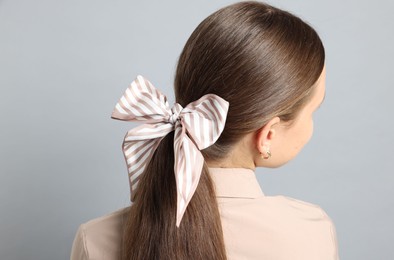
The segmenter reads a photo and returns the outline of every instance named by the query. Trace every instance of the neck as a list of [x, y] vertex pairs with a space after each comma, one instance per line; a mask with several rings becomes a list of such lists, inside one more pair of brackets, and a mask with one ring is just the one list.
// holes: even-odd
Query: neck
[[211, 168], [243, 168], [250, 169], [254, 171], [256, 167], [252, 160], [252, 163], [242, 162], [238, 162], [231, 160], [222, 160], [220, 161], [206, 161], [206, 164]]
[[208, 167], [215, 168], [243, 168], [252, 169], [254, 172], [256, 168], [256, 162], [255, 157], [256, 151], [254, 143], [254, 133], [251, 133], [244, 136], [241, 140], [236, 143], [228, 153], [226, 157], [219, 160], [206, 160]]

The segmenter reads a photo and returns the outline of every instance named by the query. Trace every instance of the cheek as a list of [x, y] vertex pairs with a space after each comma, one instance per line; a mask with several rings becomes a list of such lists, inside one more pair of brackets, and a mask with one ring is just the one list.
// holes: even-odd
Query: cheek
[[298, 142], [296, 142], [296, 144], [294, 148], [295, 151], [298, 152], [303, 148], [303, 146], [307, 144], [311, 138], [313, 134], [314, 124], [313, 126], [313, 121], [314, 120], [310, 119], [301, 126], [298, 133]]
[[276, 162], [279, 166], [284, 164], [290, 160], [297, 156], [297, 155], [311, 138], [313, 133], [313, 122], [312, 118], [308, 119], [299, 120], [296, 125], [292, 126], [294, 127], [285, 133], [284, 137], [280, 143], [276, 143], [273, 149], [277, 158]]
[[314, 124], [313, 119], [311, 119], [308, 127], [308, 133], [306, 142], [308, 142], [311, 138], [313, 135], [314, 128]]

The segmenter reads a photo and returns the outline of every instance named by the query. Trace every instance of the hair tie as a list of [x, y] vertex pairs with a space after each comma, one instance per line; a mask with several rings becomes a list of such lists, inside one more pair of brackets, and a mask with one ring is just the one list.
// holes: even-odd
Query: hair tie
[[138, 182], [143, 171], [162, 139], [170, 132], [175, 130], [174, 139], [174, 151], [175, 163], [174, 167], [177, 191], [177, 205], [176, 226], [179, 227], [182, 218], [199, 182], [204, 160], [200, 150], [205, 149], [216, 142], [224, 128], [229, 105], [227, 101], [214, 94], [206, 94], [196, 101], [189, 103], [184, 109], [180, 104], [176, 103], [170, 108], [166, 97], [146, 79], [139, 74], [136, 79], [132, 82], [116, 105], [111, 118], [126, 121], [145, 121], [146, 123], [128, 131], [122, 145], [124, 154], [128, 169], [131, 193], [131, 200], [133, 201]]

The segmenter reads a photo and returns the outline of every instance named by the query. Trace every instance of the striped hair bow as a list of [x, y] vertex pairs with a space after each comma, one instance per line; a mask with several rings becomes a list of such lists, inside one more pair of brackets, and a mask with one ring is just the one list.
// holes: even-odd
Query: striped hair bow
[[174, 155], [175, 163], [174, 168], [177, 192], [177, 207], [176, 224], [178, 228], [182, 218], [199, 182], [204, 160], [200, 150], [205, 149], [216, 142], [224, 128], [229, 103], [215, 94], [207, 94], [183, 108], [180, 104], [176, 103], [170, 108], [167, 98], [146, 79], [139, 74], [136, 79], [129, 86], [114, 108], [111, 118], [126, 121], [145, 121], [145, 123], [128, 131], [123, 142], [123, 150], [128, 169], [131, 193], [131, 200], [133, 201], [138, 182], [146, 166], [160, 142], [169, 132], [175, 130], [174, 139]]

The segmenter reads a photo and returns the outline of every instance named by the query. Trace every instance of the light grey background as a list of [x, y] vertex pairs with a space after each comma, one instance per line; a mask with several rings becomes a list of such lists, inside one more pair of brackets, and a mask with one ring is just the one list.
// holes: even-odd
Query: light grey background
[[[79, 224], [127, 205], [129, 192], [126, 167], [121, 150], [121, 144], [125, 133], [136, 124], [109, 119], [114, 106], [130, 82], [139, 74], [145, 76], [173, 102], [172, 82], [177, 59], [185, 42], [199, 22], [214, 11], [235, 1], [179, 1], [71, 0], [65, 1], [43, 0], [0, 0], [0, 249], [0, 259], [16, 260], [27, 259], [68, 259], [73, 238]], [[270, 3], [299, 15], [315, 27], [324, 41], [327, 57], [327, 94], [325, 103], [315, 117], [315, 135], [296, 160], [277, 170], [257, 169], [259, 180], [266, 195], [285, 195], [320, 205], [336, 224], [341, 260], [394, 260], [394, 230], [393, 123], [392, 118], [394, 38], [393, 2], [389, 0], [372, 1], [348, 0], [277, 0]]]

